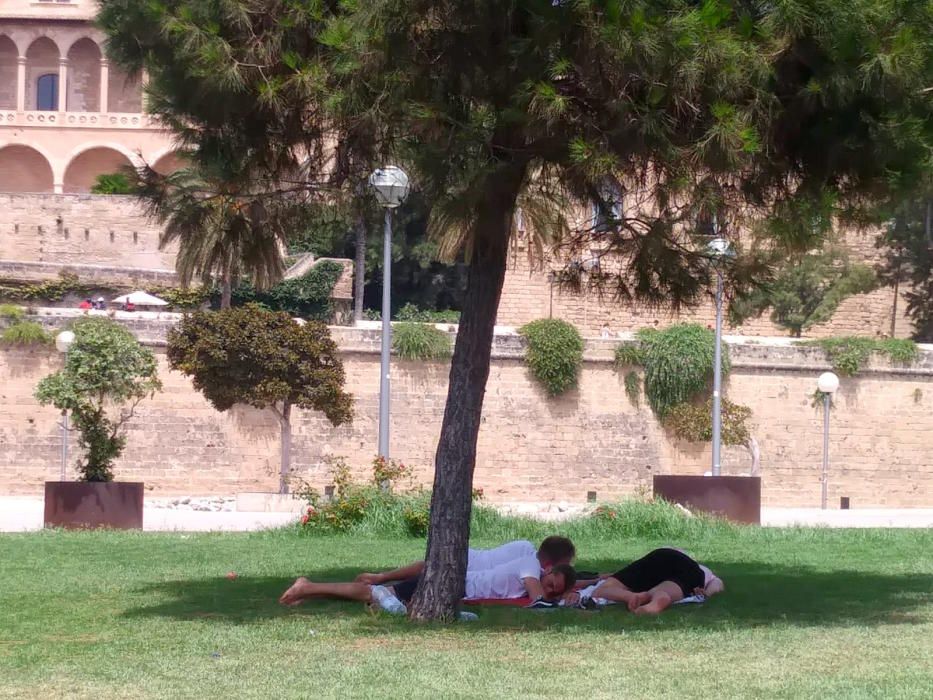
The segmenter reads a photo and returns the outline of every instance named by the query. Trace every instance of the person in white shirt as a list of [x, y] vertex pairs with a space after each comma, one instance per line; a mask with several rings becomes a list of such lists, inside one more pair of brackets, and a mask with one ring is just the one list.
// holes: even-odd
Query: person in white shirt
[[[533, 544], [526, 540], [511, 541], [495, 548], [485, 550], [470, 548], [468, 552], [467, 572], [479, 571], [493, 568], [513, 560], [525, 557], [536, 557], [542, 568], [546, 569], [559, 564], [571, 564], [576, 554], [572, 541], [565, 537], [557, 536], [548, 536], [536, 550]], [[415, 578], [421, 575], [424, 569], [424, 561], [418, 561], [395, 570], [379, 573], [362, 573], [354, 581], [378, 585]]]
[[[576, 580], [575, 570], [568, 564], [559, 564], [544, 570], [537, 555], [516, 558], [487, 569], [467, 571], [464, 584], [464, 596], [468, 599], [515, 599], [527, 596], [533, 601], [546, 600], [555, 600], [572, 588]], [[314, 582], [301, 576], [280, 596], [279, 603], [290, 606], [297, 605], [308, 599], [340, 599], [379, 604], [382, 608], [390, 612], [404, 614], [421, 580], [420, 575], [389, 586], [385, 586], [356, 581], [345, 583]]]

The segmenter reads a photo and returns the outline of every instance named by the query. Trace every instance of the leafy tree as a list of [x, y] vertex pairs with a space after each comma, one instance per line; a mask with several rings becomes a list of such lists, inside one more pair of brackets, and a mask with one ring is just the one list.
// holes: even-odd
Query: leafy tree
[[[431, 207], [431, 229], [448, 259], [463, 255], [468, 267], [461, 322], [451, 366], [448, 400], [437, 450], [426, 568], [412, 607], [412, 617], [452, 619], [464, 585], [473, 471], [497, 306], [504, 279], [514, 212], [519, 203], [540, 238], [570, 235], [569, 249], [595, 248], [608, 260], [604, 270], [587, 276], [621, 300], [677, 308], [699, 302], [710, 291], [710, 260], [691, 240], [694, 216], [714, 198], [720, 227], [774, 216], [783, 225], [765, 227], [771, 243], [805, 250], [820, 242], [803, 212], [830, 193], [840, 207], [854, 208], [922, 175], [930, 153], [933, 13], [929, 4], [826, 0], [763, 3], [746, 0], [431, 0], [343, 2], [312, 0], [164, 0], [158, 3], [102, 0], [100, 22], [109, 35], [110, 58], [130, 69], [149, 68], [153, 111], [185, 129], [204, 159], [219, 152], [240, 154], [275, 180], [307, 154], [314, 154], [318, 173], [341, 173], [342, 166], [396, 160], [411, 170]], [[600, 230], [568, 224], [567, 205], [604, 198], [606, 178], [617, 175], [636, 201], [628, 208], [602, 201]], [[727, 270], [730, 287], [746, 285], [761, 269], [739, 260]], [[324, 158], [332, 144], [353, 158]]]
[[885, 249], [884, 258], [878, 269], [879, 278], [885, 283], [894, 287], [894, 304], [892, 310], [892, 335], [897, 312], [897, 301], [902, 283], [910, 285], [905, 295], [907, 302], [907, 312], [914, 324], [913, 339], [922, 342], [933, 342], [933, 200], [928, 196], [916, 196], [900, 206], [878, 240], [878, 245]]
[[[128, 329], [106, 318], [85, 318], [74, 323], [75, 339], [66, 356], [63, 369], [39, 381], [35, 395], [42, 405], [51, 404], [63, 411], [70, 411], [80, 436], [79, 444], [86, 452], [78, 468], [84, 480], [94, 482], [113, 481], [113, 464], [125, 447], [124, 427], [141, 401], [161, 389], [156, 360], [152, 352], [140, 344]], [[115, 408], [118, 415], [111, 416]]]
[[733, 322], [740, 323], [750, 317], [759, 316], [770, 308], [772, 321], [798, 338], [813, 326], [830, 320], [841, 302], [850, 296], [871, 291], [878, 285], [875, 273], [869, 266], [851, 262], [844, 248], [828, 247], [822, 251], [791, 257], [780, 269], [773, 280], [755, 289], [745, 297], [734, 300], [730, 307], [730, 315]]
[[134, 193], [134, 187], [129, 177], [125, 174], [121, 172], [98, 175], [91, 189], [91, 194], [112, 195], [129, 195]]
[[352, 421], [352, 396], [344, 391], [345, 373], [337, 348], [326, 325], [320, 321], [296, 322], [285, 312], [272, 312], [254, 304], [215, 312], [197, 312], [187, 316], [168, 334], [168, 356], [171, 367], [191, 377], [196, 390], [200, 391], [217, 410], [224, 411], [239, 403], [273, 411], [279, 420], [281, 429], [281, 452], [280, 493], [287, 493], [291, 442], [291, 411], [293, 406], [319, 411], [335, 426]]
[[215, 276], [221, 281], [221, 308], [230, 308], [232, 289], [242, 277], [261, 290], [267, 289], [282, 279], [285, 269], [282, 253], [289, 233], [306, 215], [302, 202], [293, 198], [271, 199], [255, 196], [245, 191], [237, 181], [216, 168], [212, 172], [202, 165], [195, 165], [164, 176], [147, 167], [139, 171], [135, 192], [147, 211], [163, 225], [159, 243], [160, 249], [177, 243], [176, 270], [185, 288], [198, 276], [204, 285], [210, 285]]

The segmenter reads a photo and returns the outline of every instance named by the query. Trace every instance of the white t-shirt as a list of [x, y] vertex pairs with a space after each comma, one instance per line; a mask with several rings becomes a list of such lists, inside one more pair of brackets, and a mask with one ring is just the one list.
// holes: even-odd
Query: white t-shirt
[[465, 595], [468, 599], [482, 598], [499, 599], [521, 598], [527, 594], [523, 581], [526, 577], [540, 580], [542, 569], [535, 553], [509, 561], [490, 569], [476, 570], [467, 569]]
[[469, 548], [467, 570], [474, 571], [492, 569], [498, 566], [523, 557], [532, 556], [536, 557], [537, 551], [534, 545], [529, 540], [516, 540], [491, 549], [477, 549]]

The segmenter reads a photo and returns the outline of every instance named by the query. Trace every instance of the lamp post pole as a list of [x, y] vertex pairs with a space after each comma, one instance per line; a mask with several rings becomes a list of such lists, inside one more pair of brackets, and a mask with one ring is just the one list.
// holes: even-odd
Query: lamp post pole
[[61, 458], [60, 481], [65, 481], [67, 468], [68, 454], [68, 434], [69, 426], [67, 409], [63, 409], [61, 413]]
[[[61, 413], [61, 456], [60, 481], [66, 481], [68, 454], [68, 442], [69, 420], [67, 409], [63, 409]], [[55, 339], [55, 347], [62, 355], [67, 362], [67, 355], [70, 348], [74, 341], [75, 337], [74, 332], [66, 330], [58, 334]]]
[[712, 476], [720, 476], [721, 472], [721, 356], [722, 330], [722, 310], [723, 278], [721, 269], [717, 268], [716, 315], [714, 362], [714, 379], [712, 417]]
[[386, 207], [385, 212], [384, 231], [383, 280], [382, 309], [381, 357], [380, 395], [379, 400], [379, 423], [378, 454], [385, 459], [389, 459], [390, 419], [390, 363], [391, 341], [391, 263], [392, 240], [391, 208]]
[[409, 177], [399, 168], [392, 165], [374, 171], [368, 180], [378, 202], [385, 208], [384, 229], [382, 317], [380, 372], [379, 420], [378, 437], [378, 454], [385, 459], [389, 459], [390, 427], [390, 364], [391, 342], [391, 312], [392, 210], [400, 206], [409, 192]]
[[[721, 476], [721, 426], [722, 360], [722, 310], [724, 286], [723, 271], [722, 266], [725, 260], [734, 257], [735, 253], [727, 239], [718, 236], [707, 243], [707, 250], [716, 268], [717, 283], [715, 300], [716, 316], [713, 371], [714, 379], [711, 424], [712, 422], [712, 467], [711, 472], [713, 476]], [[718, 234], [718, 224], [714, 218], [714, 229]]]
[[825, 372], [818, 377], [817, 387], [823, 397], [823, 454], [821, 478], [821, 509], [826, 510], [828, 501], [829, 446], [829, 434], [830, 414], [833, 395], [839, 386], [839, 377], [832, 372]]
[[825, 510], [827, 508], [828, 496], [829, 445], [829, 427], [831, 404], [831, 393], [826, 393], [823, 398], [824, 402], [823, 452], [822, 470], [821, 481], [821, 509]]

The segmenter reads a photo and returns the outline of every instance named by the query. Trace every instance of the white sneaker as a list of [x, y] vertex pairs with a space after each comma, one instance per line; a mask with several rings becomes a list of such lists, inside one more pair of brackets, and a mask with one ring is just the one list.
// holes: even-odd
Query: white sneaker
[[371, 587], [371, 594], [373, 599], [382, 609], [391, 614], [395, 614], [402, 615], [407, 614], [407, 608], [387, 587], [380, 585], [375, 585]]

